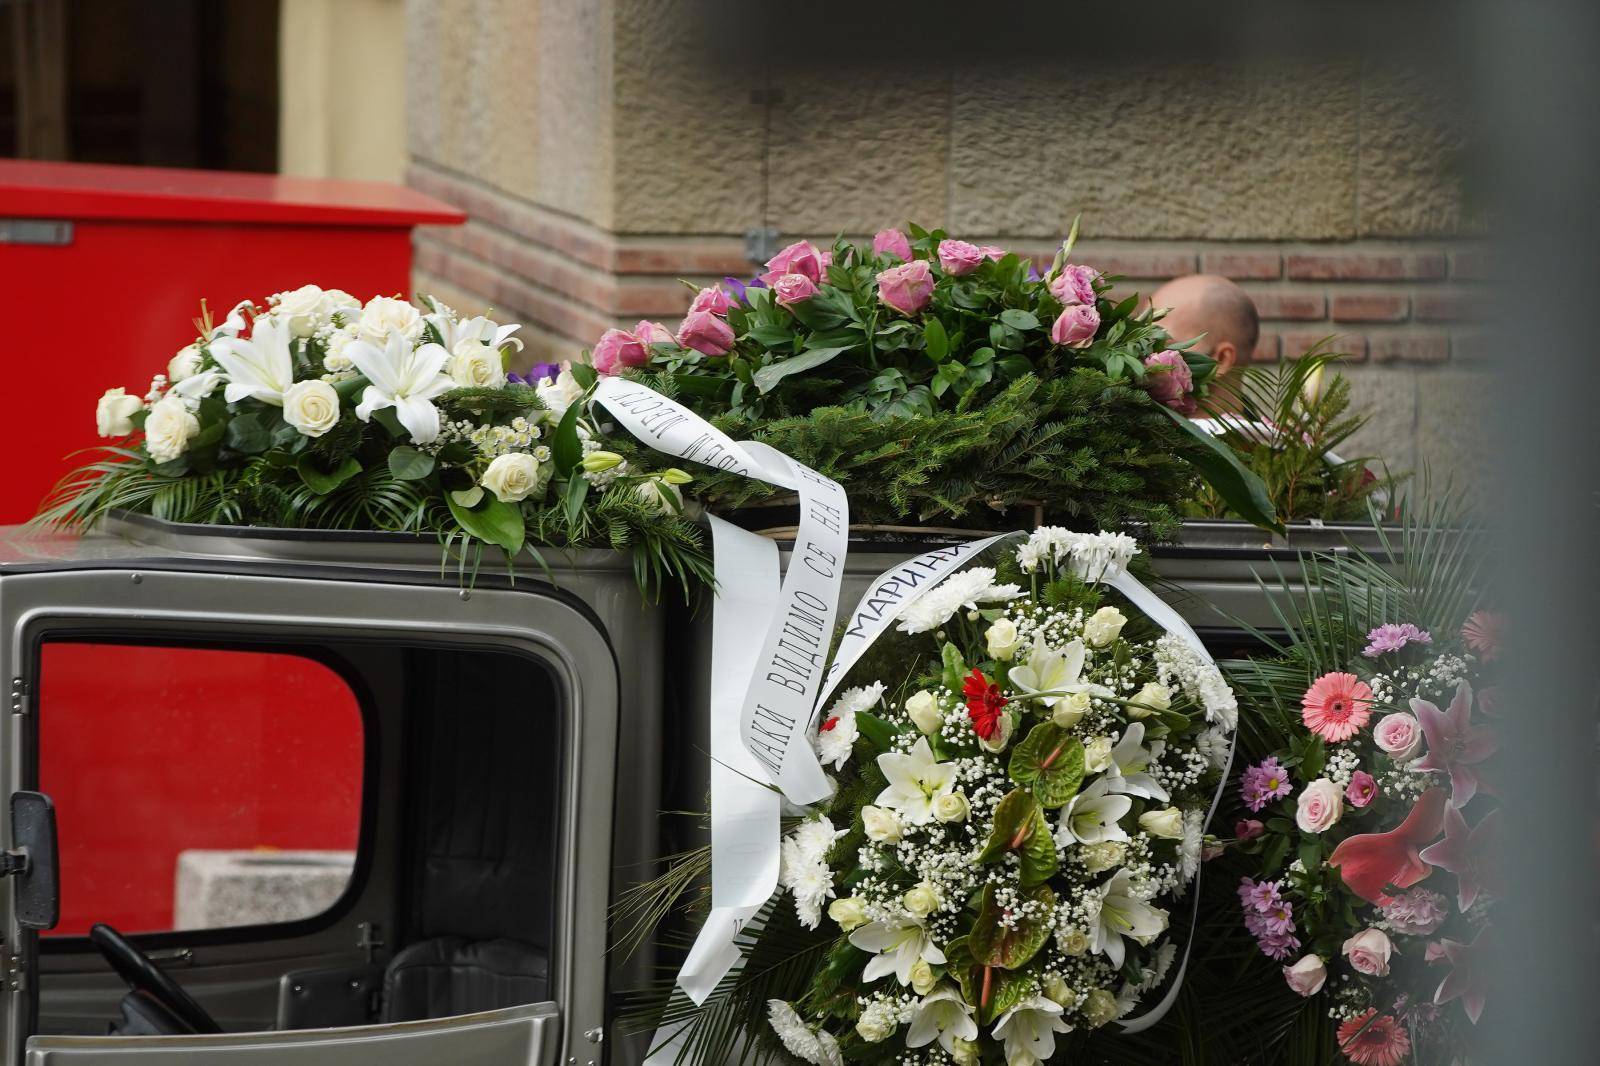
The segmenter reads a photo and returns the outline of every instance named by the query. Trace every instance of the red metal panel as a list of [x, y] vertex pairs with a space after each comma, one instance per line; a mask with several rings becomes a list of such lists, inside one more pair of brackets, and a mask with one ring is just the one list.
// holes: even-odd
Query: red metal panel
[[465, 217], [460, 211], [407, 187], [387, 183], [164, 168], [0, 160], [0, 217], [238, 222], [311, 223], [331, 225], [407, 227], [420, 224], [459, 224]]

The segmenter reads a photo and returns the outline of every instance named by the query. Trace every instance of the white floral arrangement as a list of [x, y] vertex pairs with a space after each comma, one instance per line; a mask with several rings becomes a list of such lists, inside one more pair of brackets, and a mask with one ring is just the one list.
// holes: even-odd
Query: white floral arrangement
[[820, 1066], [853, 1062], [1029, 1065], [1048, 1060], [1081, 1035], [1133, 1014], [1172, 977], [1179, 945], [1171, 916], [1196, 877], [1206, 845], [1206, 823], [1238, 714], [1233, 695], [1212, 663], [1164, 632], [1099, 580], [1131, 559], [1136, 547], [1126, 536], [1041, 529], [997, 568], [969, 566], [908, 604], [898, 625], [857, 665], [814, 736], [819, 760], [836, 774], [836, 792], [786, 832], [781, 848], [780, 895], [744, 940], [745, 967], [722, 984], [698, 1013], [679, 1012], [679, 1061], [719, 1061], [737, 1039]]
[[234, 307], [220, 324], [202, 309], [195, 340], [177, 352], [141, 396], [113, 387], [97, 403], [96, 422], [107, 456], [70, 473], [41, 510], [40, 521], [76, 528], [119, 509], [182, 522], [358, 529], [436, 534], [452, 551], [498, 545], [509, 559], [540, 547], [610, 547], [635, 552], [641, 586], [707, 580], [711, 570], [697, 528], [683, 517], [686, 472], [661, 467], [625, 439], [607, 439], [587, 403], [597, 375], [585, 365], [536, 364], [523, 375], [509, 370], [522, 348], [515, 325], [462, 314], [428, 296], [420, 304], [382, 295], [363, 303], [343, 291], [307, 285]]

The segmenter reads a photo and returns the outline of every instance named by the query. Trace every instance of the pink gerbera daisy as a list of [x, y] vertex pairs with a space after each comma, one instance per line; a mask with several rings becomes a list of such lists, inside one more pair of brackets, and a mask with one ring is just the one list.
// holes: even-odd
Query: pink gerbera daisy
[[1349, 1060], [1361, 1066], [1400, 1066], [1410, 1053], [1411, 1044], [1407, 1030], [1397, 1019], [1389, 1015], [1375, 1016], [1376, 1008], [1369, 1008], [1365, 1013], [1349, 1019], [1338, 1027], [1338, 1040], [1340, 1049]]
[[1350, 738], [1366, 724], [1370, 716], [1373, 693], [1369, 686], [1351, 673], [1330, 672], [1317, 679], [1303, 696], [1303, 719], [1305, 726], [1328, 742], [1339, 742]]
[[1486, 663], [1495, 661], [1499, 656], [1502, 646], [1505, 623], [1504, 616], [1496, 612], [1485, 610], [1479, 610], [1472, 613], [1463, 627], [1462, 636], [1468, 648], [1479, 656]]

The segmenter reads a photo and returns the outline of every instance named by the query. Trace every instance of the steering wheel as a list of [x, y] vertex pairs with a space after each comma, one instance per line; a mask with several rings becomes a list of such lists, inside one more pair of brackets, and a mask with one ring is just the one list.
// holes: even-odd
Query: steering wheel
[[223, 1030], [204, 1009], [168, 975], [154, 964], [148, 956], [109, 925], [98, 923], [91, 928], [89, 938], [112, 968], [133, 993], [150, 996], [196, 1034], [219, 1034]]

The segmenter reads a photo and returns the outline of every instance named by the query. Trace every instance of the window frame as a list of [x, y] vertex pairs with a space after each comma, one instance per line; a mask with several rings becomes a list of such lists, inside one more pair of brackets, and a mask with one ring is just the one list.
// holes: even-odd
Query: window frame
[[[27, 653], [30, 678], [43, 679], [43, 650], [46, 644], [84, 643], [161, 648], [185, 648], [220, 651], [267, 651], [309, 659], [334, 671], [355, 699], [362, 726], [361, 795], [355, 861], [346, 885], [333, 904], [314, 915], [292, 921], [186, 930], [120, 932], [146, 950], [260, 943], [293, 939], [320, 933], [337, 925], [354, 910], [366, 889], [372, 872], [378, 823], [379, 792], [374, 786], [381, 772], [381, 719], [374, 695], [355, 666], [328, 647], [247, 635], [225, 640], [199, 635], [186, 626], [146, 626], [131, 630], [113, 624], [105, 627], [76, 625], [48, 628], [31, 634]], [[23, 788], [38, 790], [41, 713], [37, 701], [23, 723], [22, 772]], [[40, 936], [38, 940], [40, 956], [72, 956], [97, 952], [87, 935]]]

